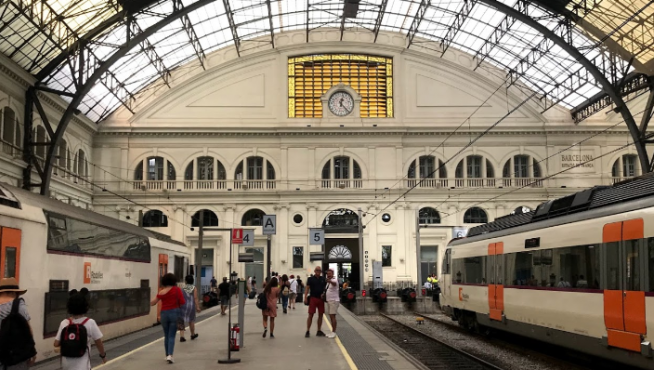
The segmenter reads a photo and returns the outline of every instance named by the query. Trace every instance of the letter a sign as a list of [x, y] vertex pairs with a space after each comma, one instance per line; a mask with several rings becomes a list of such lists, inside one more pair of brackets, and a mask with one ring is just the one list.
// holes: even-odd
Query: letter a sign
[[266, 235], [275, 235], [276, 233], [276, 215], [264, 215], [263, 218], [263, 234]]

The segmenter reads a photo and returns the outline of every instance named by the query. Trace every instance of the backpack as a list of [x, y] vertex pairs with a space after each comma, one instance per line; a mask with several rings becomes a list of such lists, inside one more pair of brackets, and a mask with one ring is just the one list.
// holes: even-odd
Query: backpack
[[259, 294], [256, 300], [256, 307], [262, 310], [266, 310], [268, 308], [267, 305], [267, 298], [265, 292], [263, 292]]
[[27, 321], [18, 311], [20, 302], [23, 298], [17, 298], [13, 301], [11, 311], [9, 315], [3, 319], [0, 325], [0, 362], [5, 366], [10, 366], [19, 364], [29, 360], [37, 354], [33, 337], [31, 333], [29, 325]]
[[284, 285], [282, 289], [282, 295], [284, 296], [288, 296], [290, 292], [290, 288], [286, 285]]
[[72, 319], [68, 319], [69, 325], [64, 328], [61, 333], [61, 337], [59, 339], [61, 347], [61, 355], [65, 357], [70, 357], [77, 358], [82, 357], [87, 353], [88, 337], [87, 330], [84, 325], [90, 318], [86, 318], [83, 322], [79, 324], [73, 323]]

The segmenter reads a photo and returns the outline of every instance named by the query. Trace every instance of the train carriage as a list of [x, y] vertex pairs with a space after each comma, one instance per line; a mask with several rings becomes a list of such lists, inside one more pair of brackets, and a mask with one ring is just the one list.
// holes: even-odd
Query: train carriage
[[488, 224], [471, 229], [468, 237], [450, 242], [444, 256], [442, 278], [443, 287], [441, 299], [443, 310], [463, 326], [472, 328], [485, 327], [508, 331], [643, 368], [654, 369], [653, 351], [651, 341], [654, 334], [654, 176], [647, 176], [609, 187], [598, 187], [541, 204], [536, 210], [527, 213], [502, 217]]
[[167, 272], [173, 272], [180, 278], [188, 272], [189, 250], [185, 245], [160, 234], [154, 233], [130, 224], [10, 186], [0, 185], [0, 276], [17, 278], [21, 287], [29, 291], [24, 295], [31, 318], [30, 324], [34, 333], [39, 361], [56, 355], [52, 344], [61, 320], [67, 317], [66, 306], [69, 291], [86, 287], [89, 291], [90, 310], [88, 315], [98, 321], [106, 340], [151, 326], [157, 322], [157, 310], [150, 307], [149, 302], [158, 287], [160, 276]]

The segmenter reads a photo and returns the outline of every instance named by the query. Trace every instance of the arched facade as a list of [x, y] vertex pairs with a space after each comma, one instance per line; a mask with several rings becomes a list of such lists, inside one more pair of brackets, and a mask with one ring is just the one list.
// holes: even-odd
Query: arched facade
[[243, 214], [241, 221], [241, 226], [263, 226], [263, 216], [267, 214], [259, 209], [251, 209]]
[[407, 187], [420, 187], [433, 188], [448, 187], [447, 169], [443, 161], [432, 155], [422, 155], [410, 162], [406, 176], [407, 178]]
[[490, 160], [480, 155], [469, 155], [458, 162], [455, 172], [455, 181], [456, 187], [495, 187], [496, 185], [495, 170]]
[[639, 163], [638, 158], [635, 154], [624, 154], [619, 158], [614, 161], [611, 171], [611, 174], [613, 178], [613, 182], [619, 182], [625, 179], [631, 178], [642, 174], [642, 170]]
[[162, 211], [158, 210], [149, 210], [143, 214], [142, 226], [144, 227], [157, 228], [161, 228], [168, 227], [168, 218]]
[[234, 174], [234, 189], [241, 189], [245, 190], [252, 189], [276, 189], [276, 172], [275, 167], [272, 161], [261, 156], [256, 156], [249, 156], [245, 158], [237, 164]]
[[537, 187], [542, 187], [543, 185], [542, 181], [543, 173], [539, 161], [530, 155], [523, 154], [513, 156], [505, 162], [502, 174], [502, 185], [508, 187], [515, 186], [524, 187], [522, 186]]
[[159, 156], [150, 156], [140, 161], [139, 161], [134, 170], [133, 177], [134, 181], [133, 185], [135, 189], [141, 189], [144, 185], [146, 189], [160, 190], [163, 189], [176, 189], [176, 169], [169, 159]]
[[363, 188], [362, 172], [361, 167], [358, 162], [351, 157], [346, 155], [340, 155], [333, 157], [323, 165], [321, 173], [321, 184], [322, 188], [338, 188], [342, 189], [349, 188]]
[[227, 189], [227, 173], [223, 164], [220, 160], [211, 156], [199, 156], [187, 164], [184, 173], [184, 189], [190, 190], [195, 189], [201, 190], [220, 189]]
[[213, 211], [206, 209], [205, 209], [195, 212], [191, 218], [191, 227], [199, 227], [201, 217], [203, 222], [203, 227], [219, 227], [219, 220], [217, 215]]
[[483, 209], [479, 207], [471, 207], [465, 211], [463, 220], [465, 224], [474, 224], [485, 223], [489, 222], [488, 216], [487, 212]]

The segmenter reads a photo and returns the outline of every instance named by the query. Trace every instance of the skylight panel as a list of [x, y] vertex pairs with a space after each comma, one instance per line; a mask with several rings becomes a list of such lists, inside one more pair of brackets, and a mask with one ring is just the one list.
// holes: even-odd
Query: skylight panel
[[215, 1], [198, 10], [190, 13], [189, 18], [200, 41], [202, 48], [208, 53], [221, 47], [229, 41], [234, 42], [229, 27], [229, 23], [225, 13], [224, 4], [220, 1]]
[[416, 10], [410, 11], [412, 5], [409, 1], [403, 0], [398, 1], [389, 1], [386, 8], [386, 12], [382, 20], [382, 24], [381, 29], [385, 30], [394, 31], [408, 29], [415, 15]]
[[281, 0], [271, 5], [271, 9], [273, 16], [273, 26], [276, 30], [280, 30], [283, 32], [298, 29], [305, 27], [306, 19], [306, 0]]

